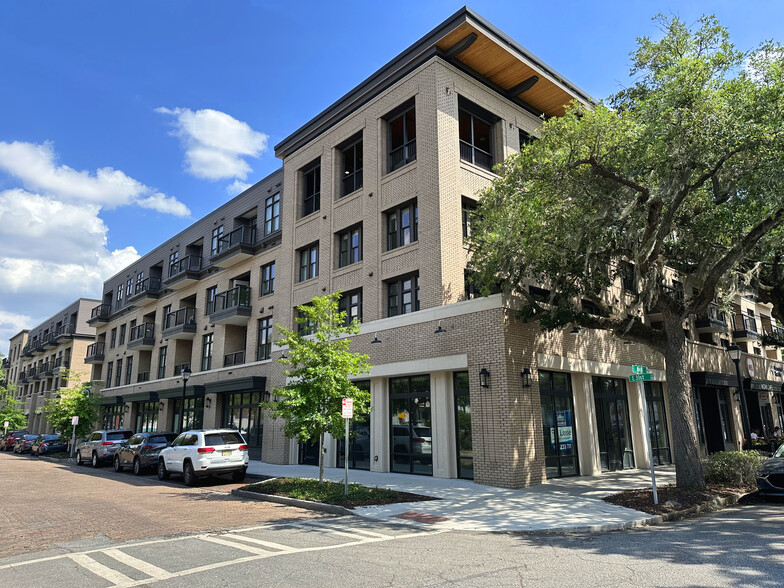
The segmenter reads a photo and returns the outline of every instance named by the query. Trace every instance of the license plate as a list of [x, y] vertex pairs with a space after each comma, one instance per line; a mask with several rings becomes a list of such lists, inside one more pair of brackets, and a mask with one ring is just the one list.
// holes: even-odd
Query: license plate
[[232, 454], [232, 450], [223, 450], [221, 455], [228, 456]]

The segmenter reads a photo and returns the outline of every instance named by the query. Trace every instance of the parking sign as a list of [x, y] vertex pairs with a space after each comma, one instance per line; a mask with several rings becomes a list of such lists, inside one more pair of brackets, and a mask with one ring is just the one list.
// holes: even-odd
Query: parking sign
[[72, 416], [72, 418], [71, 422], [72, 426], [77, 426], [79, 422], [79, 416]]
[[342, 417], [345, 419], [349, 419], [353, 418], [353, 399], [349, 398], [342, 398]]

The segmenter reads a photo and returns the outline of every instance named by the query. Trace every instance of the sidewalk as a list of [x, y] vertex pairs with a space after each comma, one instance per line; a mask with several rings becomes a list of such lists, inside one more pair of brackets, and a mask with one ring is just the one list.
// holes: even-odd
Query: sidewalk
[[[400, 474], [350, 470], [349, 477], [351, 482], [437, 497], [442, 500], [354, 508], [356, 515], [392, 522], [406, 522], [438, 529], [482, 531], [536, 531], [540, 532], [603, 531], [639, 526], [651, 522], [652, 515], [606, 503], [600, 498], [626, 489], [650, 486], [650, 475], [646, 469], [607, 473], [600, 476], [564, 478], [550, 481], [545, 484], [528, 488], [512, 490], [476, 484], [472, 481]], [[251, 461], [247, 473], [262, 476], [318, 478], [318, 466], [276, 465]], [[657, 467], [657, 485], [671, 484], [675, 481], [674, 466]], [[325, 468], [325, 479], [339, 482], [344, 480], [344, 469]]]

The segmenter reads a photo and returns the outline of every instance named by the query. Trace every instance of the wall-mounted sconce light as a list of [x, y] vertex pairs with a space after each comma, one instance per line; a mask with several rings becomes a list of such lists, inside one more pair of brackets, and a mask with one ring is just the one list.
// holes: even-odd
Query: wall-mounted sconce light
[[378, 337], [378, 332], [374, 333], [374, 338], [371, 342], [371, 344], [381, 343], [381, 342]]
[[484, 388], [488, 388], [490, 379], [490, 373], [487, 369], [483, 367], [479, 373], [479, 378], [480, 386]]
[[162, 412], [164, 409], [165, 405], [163, 401], [160, 401], [159, 404], [159, 412]]
[[445, 333], [446, 331], [441, 325], [442, 321], [443, 320], [439, 319], [437, 324], [437, 328], [435, 332], [434, 333], [436, 334], [441, 333]]
[[281, 355], [280, 359], [288, 359], [287, 355], [286, 354], [284, 350]]
[[522, 387], [525, 388], [531, 388], [531, 372], [530, 368], [526, 367], [521, 371]]
[[571, 335], [577, 335], [581, 333], [581, 330], [579, 326], [574, 326], [569, 333]]
[[205, 408], [211, 408], [212, 398], [208, 396], [208, 397], [205, 398]]

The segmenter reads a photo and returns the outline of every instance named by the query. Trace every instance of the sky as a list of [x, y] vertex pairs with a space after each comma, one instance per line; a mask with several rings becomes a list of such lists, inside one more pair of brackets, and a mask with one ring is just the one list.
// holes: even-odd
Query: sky
[[[7, 353], [9, 338], [24, 328], [33, 328], [79, 297], [100, 298], [103, 281], [280, 166], [272, 147], [458, 10], [463, 2], [417, 0], [315, 2], [247, 0], [136, 0], [132, 2], [4, 0], [0, 4], [0, 353]], [[678, 16], [691, 25], [703, 14], [715, 14], [728, 29], [738, 49], [752, 49], [764, 39], [784, 40], [784, 1], [569, 1], [547, 4], [521, 1], [475, 1], [468, 6], [598, 100], [628, 84], [629, 55], [637, 37], [660, 35], [651, 18], [657, 13]]]

